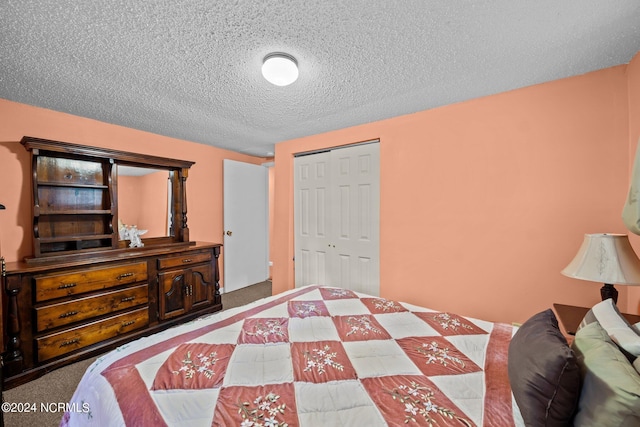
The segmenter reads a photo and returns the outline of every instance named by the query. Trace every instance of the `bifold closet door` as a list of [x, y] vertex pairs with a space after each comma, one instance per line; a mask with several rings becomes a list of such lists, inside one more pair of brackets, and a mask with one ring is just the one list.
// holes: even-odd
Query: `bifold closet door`
[[330, 151], [299, 156], [294, 159], [294, 176], [295, 274], [296, 286], [315, 284], [337, 286], [374, 295], [379, 295], [379, 143], [367, 143], [336, 149]]

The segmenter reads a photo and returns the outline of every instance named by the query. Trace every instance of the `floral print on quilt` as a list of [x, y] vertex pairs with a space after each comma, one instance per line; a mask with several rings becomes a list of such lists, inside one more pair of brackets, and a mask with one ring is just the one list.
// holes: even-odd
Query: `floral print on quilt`
[[361, 301], [364, 305], [368, 307], [372, 314], [392, 313], [403, 312], [409, 311], [399, 303], [394, 301], [381, 298], [362, 298]]
[[411, 425], [422, 426], [471, 426], [475, 425], [453, 402], [426, 377], [418, 376], [386, 376], [388, 377], [366, 378], [361, 381], [380, 410], [388, 425], [393, 426]]
[[443, 337], [432, 336], [434, 337], [411, 337], [398, 339], [397, 342], [407, 355], [425, 375], [433, 376], [436, 375], [450, 375], [477, 372], [481, 370], [475, 363]]
[[213, 388], [221, 385], [223, 380], [230, 357], [234, 350], [235, 346], [230, 344], [215, 345], [215, 344], [190, 343], [180, 345], [167, 359], [159, 369], [153, 383], [152, 390], [173, 389], [198, 389]]
[[245, 387], [227, 387], [220, 391], [217, 408], [212, 425], [217, 426], [230, 426], [253, 427], [263, 426], [268, 427], [294, 427], [299, 425], [296, 412], [295, 391], [292, 383], [287, 384], [277, 384], [265, 386]]
[[321, 288], [320, 293], [324, 300], [347, 299], [354, 299], [359, 298], [357, 294], [353, 291], [345, 289], [339, 288]]
[[292, 343], [291, 350], [295, 380], [313, 383], [318, 383], [331, 381], [350, 380], [357, 379], [357, 375], [341, 342], [337, 341], [319, 341], [317, 342], [300, 342]]
[[330, 316], [326, 306], [322, 300], [317, 300], [315, 301], [289, 301], [288, 306], [288, 312], [290, 317], [304, 318], [308, 317], [317, 316]]
[[416, 313], [416, 315], [425, 321], [443, 336], [458, 335], [481, 334], [487, 334], [487, 332], [461, 316], [444, 312], [433, 312], [431, 313]]
[[288, 342], [288, 318], [250, 318], [245, 320], [240, 337], [238, 341], [239, 344], [260, 344], [282, 342]]
[[[286, 292], [237, 311], [222, 312], [154, 336], [148, 341], [133, 342], [121, 355], [109, 354], [91, 369], [91, 375], [100, 377], [85, 380], [90, 387], [106, 382], [106, 390], [96, 391], [79, 388], [73, 399], [91, 404], [91, 415], [68, 413], [61, 424], [71, 426], [103, 425], [278, 426], [355, 425], [380, 426], [425, 426], [482, 425], [486, 414], [496, 412], [494, 401], [501, 401], [500, 414], [514, 406], [504, 399], [510, 395], [508, 381], [498, 380], [499, 395], [493, 388], [484, 388], [485, 362], [493, 347], [507, 351], [512, 327], [476, 320], [336, 288], [311, 286]], [[493, 366], [505, 374], [506, 363]], [[502, 332], [498, 341], [492, 338], [497, 328]], [[105, 402], [106, 396], [112, 396], [114, 401]], [[120, 408], [115, 418], [112, 408]]]
[[349, 316], [335, 316], [333, 319], [339, 334], [343, 342], [350, 341], [356, 341], [382, 339], [389, 339], [391, 338], [387, 331], [381, 326], [374, 316], [368, 315], [353, 315]]

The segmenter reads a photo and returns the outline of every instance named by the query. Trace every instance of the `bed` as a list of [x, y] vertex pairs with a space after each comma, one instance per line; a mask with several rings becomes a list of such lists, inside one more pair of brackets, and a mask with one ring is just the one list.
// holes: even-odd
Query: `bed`
[[[550, 309], [534, 317], [519, 329], [510, 325], [473, 319], [332, 287], [310, 286], [282, 293], [242, 307], [227, 310], [130, 343], [100, 357], [88, 369], [70, 401], [60, 426], [100, 426], [119, 425], [142, 426], [382, 426], [386, 425], [463, 426], [498, 426], [555, 425], [552, 421], [574, 416], [578, 404], [581, 381], [575, 355], [557, 329], [557, 322]], [[540, 371], [531, 375], [532, 365], [551, 356], [555, 371], [542, 373], [545, 384], [532, 394], [531, 381], [539, 381]], [[519, 351], [508, 350], [517, 343]], [[568, 359], [575, 361], [568, 369]]]

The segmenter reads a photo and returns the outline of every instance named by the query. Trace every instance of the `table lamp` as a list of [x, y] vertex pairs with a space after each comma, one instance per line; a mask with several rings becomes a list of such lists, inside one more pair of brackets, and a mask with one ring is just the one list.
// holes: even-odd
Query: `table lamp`
[[618, 293], [613, 284], [626, 285], [640, 285], [640, 261], [631, 246], [626, 234], [605, 234], [585, 234], [583, 243], [573, 260], [562, 271], [563, 275], [577, 279], [605, 283], [600, 291], [602, 300], [610, 298], [617, 304]]

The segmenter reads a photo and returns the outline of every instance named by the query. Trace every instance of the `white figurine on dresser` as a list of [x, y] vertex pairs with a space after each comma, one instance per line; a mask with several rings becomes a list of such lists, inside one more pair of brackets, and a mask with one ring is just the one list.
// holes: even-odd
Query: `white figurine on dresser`
[[140, 236], [144, 235], [149, 230], [139, 230], [136, 225], [129, 226], [123, 223], [119, 219], [118, 224], [119, 222], [119, 236], [121, 240], [129, 240], [130, 242], [129, 247], [133, 248], [136, 247], [144, 247], [144, 243], [142, 243]]

